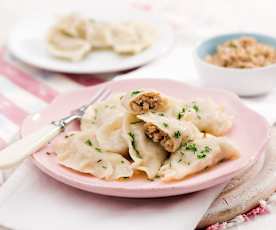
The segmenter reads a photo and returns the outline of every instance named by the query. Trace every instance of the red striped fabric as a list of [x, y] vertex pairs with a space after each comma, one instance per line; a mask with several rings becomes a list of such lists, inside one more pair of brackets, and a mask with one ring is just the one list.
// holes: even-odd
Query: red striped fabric
[[46, 85], [35, 79], [31, 77], [26, 73], [21, 70], [14, 65], [5, 61], [3, 57], [1, 58], [0, 59], [0, 74], [1, 74], [6, 77], [12, 82], [16, 85], [22, 88], [30, 93], [46, 102], [50, 102], [56, 97], [58, 93], [57, 92]]
[[24, 110], [20, 108], [11, 101], [4, 96], [0, 94], [0, 113], [11, 120], [13, 123], [19, 126], [23, 123], [22, 122], [28, 113], [24, 111]]

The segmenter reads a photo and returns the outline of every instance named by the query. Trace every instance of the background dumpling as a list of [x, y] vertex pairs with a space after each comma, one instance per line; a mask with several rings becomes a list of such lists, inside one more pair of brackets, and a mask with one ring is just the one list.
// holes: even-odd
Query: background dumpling
[[208, 135], [207, 137], [201, 138], [194, 141], [184, 142], [179, 150], [170, 156], [170, 157], [166, 162], [160, 169], [161, 180], [166, 181], [179, 180], [184, 178], [190, 175], [201, 171], [208, 167], [214, 166], [223, 160], [235, 159], [239, 156], [239, 152], [236, 147], [232, 144], [226, 139], [221, 137], [216, 137]]
[[60, 18], [57, 22], [54, 27], [64, 34], [68, 36], [69, 37], [73, 37], [82, 39], [86, 40], [88, 37], [88, 36], [92, 30], [92, 28], [89, 20], [85, 18], [81, 17], [77, 14], [71, 13], [73, 14], [66, 15]]
[[135, 54], [140, 52], [152, 45], [155, 39], [156, 35], [156, 33], [154, 29], [149, 25], [145, 23], [141, 22], [126, 22], [124, 23], [115, 23], [111, 25], [111, 35], [112, 47], [114, 51], [120, 54]]
[[91, 27], [88, 20], [82, 18], [75, 14], [71, 14], [60, 18], [58, 22], [49, 30], [47, 38], [47, 44], [49, 52], [54, 56], [72, 61], [79, 61], [87, 55], [91, 49], [91, 45], [87, 39], [88, 36], [91, 32]]
[[129, 161], [127, 160], [119, 154], [103, 151], [99, 146], [96, 140], [94, 135], [90, 134], [92, 133], [88, 131], [86, 132], [76, 132], [70, 135], [65, 136], [65, 137], [54, 145], [54, 152], [57, 154], [58, 162], [63, 165], [67, 167], [83, 173], [88, 173], [102, 179], [110, 180], [114, 180], [123, 177], [128, 177], [132, 176], [133, 171]]
[[111, 29], [109, 24], [105, 22], [101, 22], [90, 20], [90, 23], [89, 21], [91, 28], [90, 32], [87, 37], [87, 38], [90, 42], [93, 48], [104, 49], [111, 48], [112, 44], [111, 37]]
[[49, 32], [48, 35], [47, 46], [49, 51], [53, 56], [71, 61], [78, 61], [84, 58], [89, 52], [91, 48], [91, 45], [87, 41], [82, 39], [69, 36], [56, 28], [52, 28]]
[[133, 168], [139, 170], [144, 171], [149, 179], [154, 178], [157, 174], [159, 170], [167, 155], [166, 151], [159, 145], [151, 141], [145, 136], [143, 126], [143, 122], [139, 121], [136, 117], [132, 115], [127, 115], [124, 124], [124, 137], [129, 147], [129, 152], [130, 156], [134, 162], [133, 164]]

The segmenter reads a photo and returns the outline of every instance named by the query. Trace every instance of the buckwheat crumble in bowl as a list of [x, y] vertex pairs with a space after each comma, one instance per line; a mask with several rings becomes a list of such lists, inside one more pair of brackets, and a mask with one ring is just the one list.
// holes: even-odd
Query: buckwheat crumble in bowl
[[199, 77], [204, 86], [215, 88], [221, 88], [229, 90], [241, 96], [254, 96], [266, 94], [276, 86], [276, 38], [272, 36], [256, 33], [230, 33], [211, 37], [199, 43], [194, 52], [194, 56], [195, 66], [198, 72]]
[[211, 64], [213, 64], [224, 67], [237, 68], [251, 68], [262, 67], [270, 65], [276, 63], [276, 49], [271, 46], [258, 41], [252, 37], [246, 36], [240, 38], [227, 41], [222, 44], [218, 46], [215, 53], [206, 57], [206, 61]]

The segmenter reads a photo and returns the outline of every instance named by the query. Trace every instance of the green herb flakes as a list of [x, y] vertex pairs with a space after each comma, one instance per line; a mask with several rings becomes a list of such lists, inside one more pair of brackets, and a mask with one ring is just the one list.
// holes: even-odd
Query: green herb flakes
[[194, 104], [192, 107], [195, 112], [199, 112], [199, 109], [198, 105]]
[[206, 153], [202, 152], [198, 153], [197, 152], [197, 157], [198, 159], [202, 159], [206, 157]]
[[183, 115], [180, 111], [177, 115], [177, 119], [180, 120], [181, 120], [181, 119]]
[[102, 152], [103, 151], [99, 148], [97, 147], [94, 149], [98, 152]]
[[89, 146], [93, 146], [93, 145], [90, 139], [87, 139], [85, 142], [85, 144]]
[[137, 124], [143, 122], [140, 120], [136, 121], [134, 121], [129, 124]]
[[130, 138], [132, 147], [133, 147], [134, 151], [135, 151], [138, 158], [142, 159], [142, 158], [137, 148], [136, 144], [135, 137], [134, 133], [130, 132], [128, 134]]
[[178, 113], [177, 114], [177, 119], [179, 120], [183, 117], [185, 112], [186, 112], [186, 108], [184, 106], [181, 111]]
[[187, 143], [185, 147], [185, 150], [191, 151], [195, 153], [198, 149], [195, 143]]
[[165, 128], [169, 127], [169, 125], [168, 124], [164, 122], [163, 125]]
[[211, 150], [212, 149], [208, 146], [204, 146], [203, 150], [201, 150], [198, 154], [197, 152], [197, 157], [198, 159], [202, 159], [206, 157], [207, 155]]
[[178, 129], [174, 134], [174, 137], [178, 139], [180, 136], [181, 138], [181, 133]]
[[143, 91], [135, 90], [137, 91], [132, 91], [131, 94], [131, 96], [134, 96], [142, 92]]

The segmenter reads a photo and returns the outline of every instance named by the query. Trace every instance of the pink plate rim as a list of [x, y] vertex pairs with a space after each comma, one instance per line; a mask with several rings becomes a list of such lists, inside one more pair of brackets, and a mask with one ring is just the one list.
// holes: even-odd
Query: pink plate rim
[[[241, 170], [251, 166], [264, 152], [265, 148], [270, 136], [270, 128], [268, 122], [261, 116], [244, 105], [236, 95], [228, 91], [219, 89], [204, 88], [195, 86], [191, 86], [179, 81], [167, 79], [161, 79], [147, 78], [145, 79], [132, 79], [116, 80], [108, 82], [67, 93], [57, 96], [49, 106], [40, 112], [42, 118], [43, 118], [43, 114], [50, 110], [57, 105], [63, 100], [73, 95], [76, 95], [91, 91], [95, 91], [103, 85], [109, 87], [127, 84], [128, 85], [136, 85], [156, 82], [160, 85], [180, 85], [181, 87], [204, 91], [207, 93], [212, 93], [215, 95], [222, 95], [229, 101], [244, 113], [248, 113], [254, 116], [259, 125], [265, 130], [261, 140], [260, 141], [259, 146], [247, 161], [243, 160], [238, 163], [230, 165], [231, 167], [220, 175], [214, 177], [209, 180], [200, 180], [200, 178], [193, 182], [193, 178], [187, 179], [185, 183], [181, 183], [155, 184], [158, 182], [147, 182], [138, 188], [135, 186], [124, 186], [125, 182], [112, 182], [112, 183], [96, 179], [92, 181], [88, 181], [85, 179], [81, 181], [77, 177], [71, 176], [75, 172], [65, 173], [62, 171], [55, 171], [37, 154], [33, 154], [32, 159], [35, 165], [44, 172], [57, 180], [74, 187], [91, 192], [112, 196], [141, 198], [152, 197], [163, 197], [183, 194], [201, 190], [229, 181], [234, 176], [240, 172]], [[21, 135], [24, 136], [29, 133], [28, 129], [34, 122], [30, 116], [24, 120], [21, 130]]]

